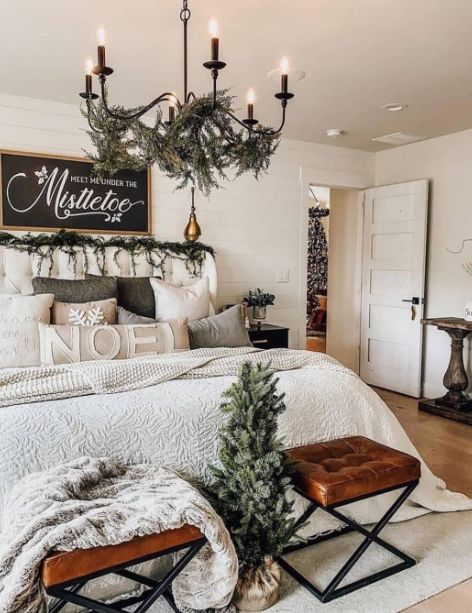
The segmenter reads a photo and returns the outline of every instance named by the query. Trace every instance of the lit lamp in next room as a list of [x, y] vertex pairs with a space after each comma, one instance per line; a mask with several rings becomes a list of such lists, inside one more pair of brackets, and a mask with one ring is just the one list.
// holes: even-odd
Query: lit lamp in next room
[[196, 212], [194, 199], [195, 189], [193, 186], [191, 189], [191, 196], [192, 200], [191, 205], [191, 210], [188, 223], [184, 231], [184, 236], [187, 241], [197, 241], [201, 235], [201, 229], [197, 220], [196, 216]]

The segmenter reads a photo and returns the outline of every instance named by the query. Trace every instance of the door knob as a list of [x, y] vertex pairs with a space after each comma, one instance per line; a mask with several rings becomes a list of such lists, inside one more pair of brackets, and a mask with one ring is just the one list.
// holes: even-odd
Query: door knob
[[420, 298], [418, 297], [413, 297], [410, 299], [402, 299], [402, 302], [406, 303], [410, 303], [413, 305], [419, 305], [420, 303]]

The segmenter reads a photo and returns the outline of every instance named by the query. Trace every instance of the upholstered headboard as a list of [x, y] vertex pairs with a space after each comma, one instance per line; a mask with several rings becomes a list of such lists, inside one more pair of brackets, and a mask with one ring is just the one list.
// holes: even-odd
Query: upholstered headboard
[[[31, 281], [34, 276], [50, 276], [71, 279], [83, 278], [85, 269], [90, 273], [98, 275], [102, 274], [97, 257], [91, 249], [85, 248], [85, 255], [81, 250], [77, 250], [77, 261], [75, 266], [68, 254], [60, 250], [54, 251], [52, 258], [52, 269], [50, 269], [51, 259], [41, 260], [37, 255], [20, 252], [10, 248], [0, 246], [0, 294], [27, 294], [32, 293], [32, 285]], [[134, 255], [134, 266], [131, 254], [122, 250], [115, 256], [117, 249], [112, 247], [107, 247], [105, 253], [105, 274], [121, 276], [143, 276], [162, 275], [161, 271], [150, 265], [146, 258], [145, 254]], [[186, 285], [191, 284], [195, 277], [189, 271], [184, 261], [176, 257], [167, 257], [164, 266], [164, 277], [167, 282], [177, 285], [181, 284]], [[216, 307], [217, 277], [215, 261], [211, 254], [207, 253], [198, 276], [208, 276], [212, 305]], [[87, 266], [84, 265], [87, 258]]]

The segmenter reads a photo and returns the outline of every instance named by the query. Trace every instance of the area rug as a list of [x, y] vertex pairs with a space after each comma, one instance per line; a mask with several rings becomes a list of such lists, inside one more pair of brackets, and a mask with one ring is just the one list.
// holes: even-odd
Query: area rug
[[[419, 562], [416, 566], [330, 603], [321, 604], [287, 574], [283, 573], [282, 592], [280, 601], [270, 609], [270, 613], [305, 613], [309, 612], [338, 613], [397, 613], [471, 577], [472, 573], [472, 511], [450, 513], [432, 513], [413, 520], [389, 525], [382, 533], [383, 537], [416, 558]], [[325, 586], [363, 537], [355, 534], [347, 534], [329, 542], [322, 543], [312, 548], [291, 554], [287, 558], [299, 571], [321, 587]], [[357, 570], [347, 577], [348, 582], [387, 566], [397, 560], [373, 544], [358, 566]], [[171, 613], [170, 607], [161, 600], [150, 609], [150, 613]]]

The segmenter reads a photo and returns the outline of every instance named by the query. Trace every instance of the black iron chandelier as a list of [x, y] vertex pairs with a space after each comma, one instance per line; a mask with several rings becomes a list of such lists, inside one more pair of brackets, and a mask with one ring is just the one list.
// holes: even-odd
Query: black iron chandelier
[[[101, 27], [98, 32], [98, 63], [87, 62], [84, 92], [80, 93], [85, 102], [83, 110], [90, 127], [89, 134], [97, 152], [91, 155], [98, 173], [111, 173], [125, 169], [141, 170], [155, 163], [168, 176], [178, 180], [178, 188], [191, 184], [207, 194], [223, 180], [227, 178], [227, 170], [232, 169], [237, 177], [248, 170], [257, 177], [268, 169], [271, 157], [277, 148], [281, 132], [285, 124], [288, 101], [295, 96], [288, 90], [289, 80], [303, 78], [303, 72], [290, 69], [286, 58], [282, 59], [279, 69], [272, 71], [269, 76], [280, 76], [280, 91], [274, 95], [281, 105], [282, 117], [278, 128], [265, 127], [260, 124], [254, 113], [255, 93], [251, 88], [248, 93], [246, 118], [240, 119], [236, 116], [233, 103], [234, 99], [226, 90], [218, 90], [217, 84], [220, 71], [227, 66], [221, 59], [217, 24], [215, 20], [210, 21], [211, 47], [210, 59], [202, 64], [210, 72], [213, 86], [209, 94], [198, 96], [188, 88], [188, 25], [191, 15], [187, 0], [183, 0], [183, 6], [180, 15], [184, 36], [183, 99], [179, 98], [174, 92], [164, 92], [145, 105], [131, 109], [109, 104], [107, 80], [114, 70], [106, 64], [105, 33]], [[100, 96], [93, 92], [92, 75], [98, 75]], [[156, 113], [151, 125], [150, 111], [154, 108]], [[168, 116], [164, 117], [163, 104], [168, 110]]]

